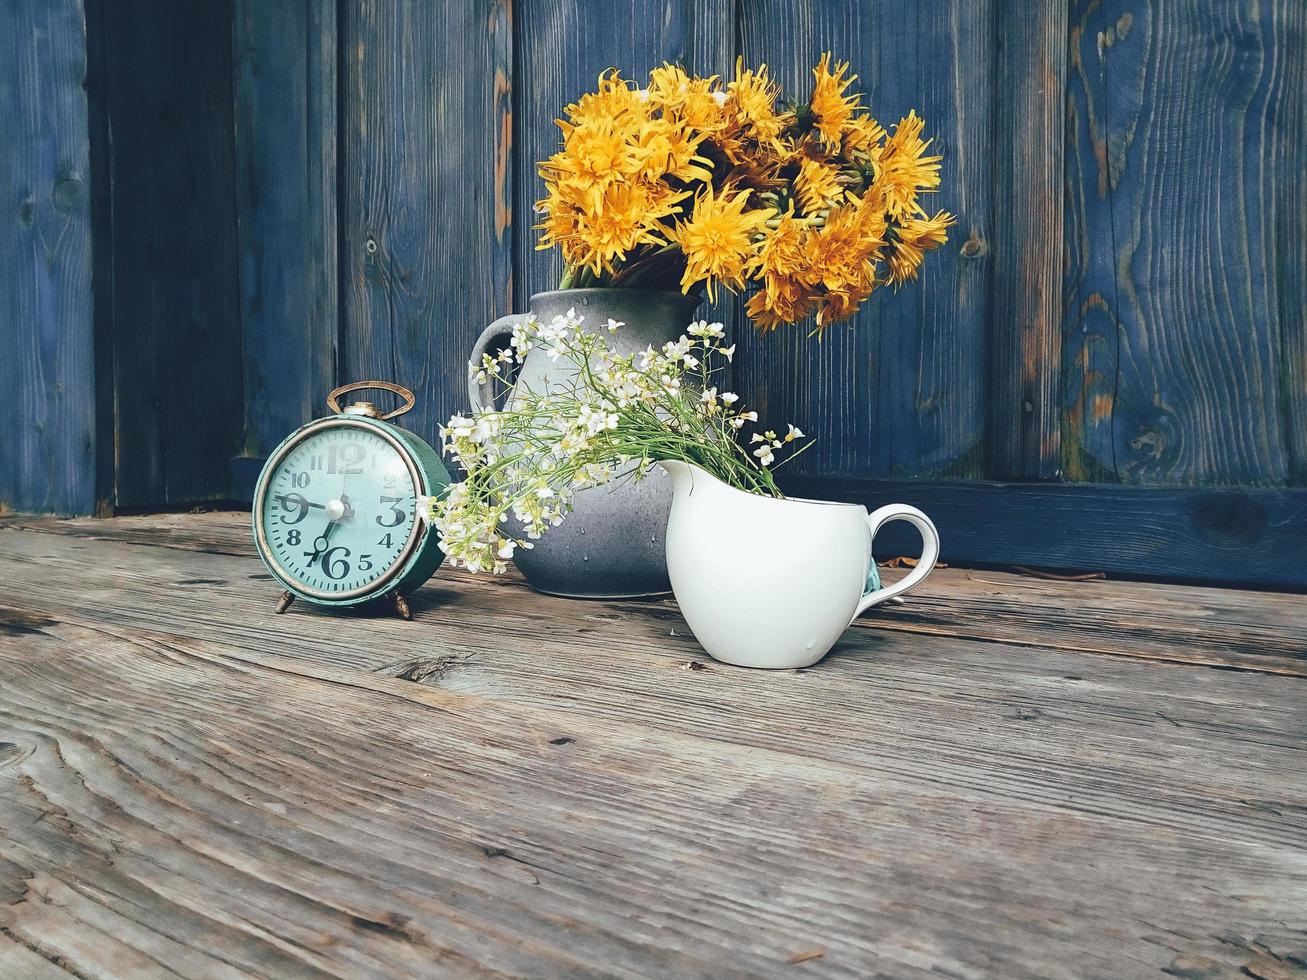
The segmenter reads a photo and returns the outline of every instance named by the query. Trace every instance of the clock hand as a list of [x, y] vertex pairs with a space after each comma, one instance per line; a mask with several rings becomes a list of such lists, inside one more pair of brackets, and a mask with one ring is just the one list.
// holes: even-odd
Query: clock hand
[[339, 520], [329, 520], [321, 533], [314, 541], [314, 551], [308, 562], [310, 567], [316, 563], [320, 555], [326, 550], [329, 545], [329, 538], [331, 534], [339, 524]]
[[[313, 508], [321, 509], [325, 509], [325, 504], [313, 502], [303, 498], [302, 495], [292, 495], [297, 497], [297, 505], [301, 505]], [[286, 495], [276, 495], [275, 499], [285, 504], [291, 495]]]

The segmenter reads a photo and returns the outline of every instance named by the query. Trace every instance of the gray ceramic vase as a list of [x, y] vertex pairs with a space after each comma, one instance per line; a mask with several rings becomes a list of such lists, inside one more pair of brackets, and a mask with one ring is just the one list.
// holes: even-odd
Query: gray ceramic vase
[[[665, 556], [665, 531], [672, 498], [671, 481], [657, 466], [645, 479], [580, 490], [573, 499], [573, 510], [564, 522], [536, 541], [533, 550], [519, 549], [513, 559], [531, 586], [545, 593], [580, 598], [610, 598], [655, 595], [670, 591]], [[641, 351], [651, 344], [656, 348], [680, 336], [692, 320], [700, 298], [676, 292], [596, 288], [542, 292], [531, 297], [530, 312], [544, 322], [571, 309], [584, 318], [584, 326], [598, 330], [611, 318], [625, 324], [609, 341], [620, 354]], [[538, 348], [529, 352], [517, 381], [539, 388], [539, 382], [564, 379], [576, 369], [562, 360], [552, 361]], [[505, 347], [514, 326], [528, 314], [511, 314], [492, 323], [476, 341], [469, 360], [479, 364], [482, 354]], [[490, 390], [472, 380], [468, 392], [473, 408], [489, 407]]]

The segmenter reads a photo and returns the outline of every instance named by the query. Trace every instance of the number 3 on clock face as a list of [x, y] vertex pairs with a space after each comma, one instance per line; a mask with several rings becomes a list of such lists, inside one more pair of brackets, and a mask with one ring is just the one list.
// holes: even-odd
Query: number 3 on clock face
[[[261, 555], [275, 576], [295, 592], [310, 601], [347, 604], [385, 594], [411, 571], [427, 530], [417, 514], [421, 495], [439, 492], [448, 478], [437, 456], [415, 438], [377, 421], [339, 417], [309, 424], [287, 440], [269, 461], [257, 489], [255, 523]], [[423, 470], [435, 466], [439, 485], [431, 488]], [[427, 567], [423, 581], [439, 562], [439, 558], [416, 563]]]

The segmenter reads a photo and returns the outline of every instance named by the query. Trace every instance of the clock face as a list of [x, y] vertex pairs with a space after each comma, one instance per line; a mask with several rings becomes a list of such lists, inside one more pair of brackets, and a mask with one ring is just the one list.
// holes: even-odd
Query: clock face
[[401, 569], [420, 530], [417, 518], [417, 489], [414, 472], [396, 444], [368, 425], [334, 421], [307, 433], [285, 451], [268, 475], [261, 501], [261, 527], [266, 557], [303, 593], [333, 601], [380, 590]]

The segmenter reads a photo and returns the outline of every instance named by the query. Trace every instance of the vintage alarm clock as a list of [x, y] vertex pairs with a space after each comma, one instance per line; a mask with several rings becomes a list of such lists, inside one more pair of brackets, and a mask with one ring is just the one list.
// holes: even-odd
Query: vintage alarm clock
[[[258, 478], [253, 502], [253, 527], [258, 553], [274, 578], [286, 589], [275, 610], [282, 614], [296, 597], [321, 606], [344, 607], [390, 597], [404, 619], [412, 619], [406, 596], [429, 579], [443, 560], [436, 533], [418, 512], [425, 497], [440, 496], [451, 479], [438, 454], [421, 438], [389, 422], [414, 407], [414, 394], [398, 385], [370, 380], [333, 389], [326, 402], [334, 414], [308, 423], [291, 434], [271, 454]], [[360, 401], [341, 409], [339, 396], [363, 389], [384, 389], [404, 398], [401, 407], [384, 415], [370, 402]]]

